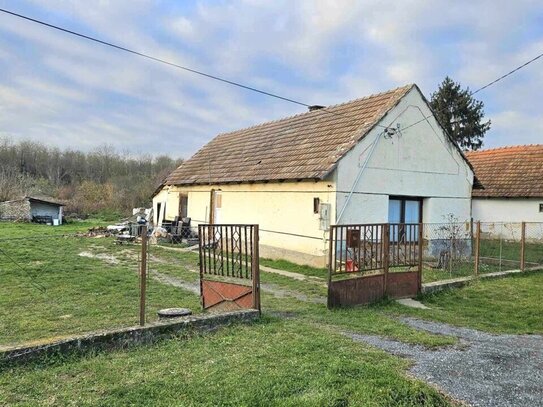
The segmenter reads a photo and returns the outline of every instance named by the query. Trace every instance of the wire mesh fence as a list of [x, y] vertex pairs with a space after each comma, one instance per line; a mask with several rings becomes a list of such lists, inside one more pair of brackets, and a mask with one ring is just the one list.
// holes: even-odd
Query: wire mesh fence
[[[61, 226], [56, 228], [29, 224], [1, 224], [0, 232], [0, 347], [13, 346], [29, 342], [45, 342], [100, 330], [132, 326], [139, 323], [141, 287], [140, 275], [142, 260], [141, 238], [131, 232], [124, 234], [106, 233], [104, 228], [95, 228], [73, 231]], [[157, 311], [164, 308], [184, 307], [199, 313], [198, 273], [193, 271], [197, 269], [197, 254], [163, 250], [158, 246], [150, 244], [147, 252], [146, 305], [145, 321], [149, 323], [158, 319]], [[59, 233], [62, 229], [70, 231]]]
[[474, 270], [474, 258], [472, 225], [468, 222], [450, 222], [448, 223], [427, 223], [423, 225], [423, 282], [428, 282], [466, 276], [473, 274]]
[[543, 266], [543, 223], [503, 222], [450, 222], [435, 224], [424, 224], [423, 243], [423, 282], [429, 282], [447, 279], [514, 270], [527, 270]]
[[521, 244], [522, 240], [522, 223], [481, 222], [480, 227], [480, 231], [479, 272], [484, 273], [500, 271], [515, 270], [521, 268], [522, 256]]
[[525, 224], [525, 265], [526, 269], [536, 268], [543, 266], [543, 222], [536, 223], [534, 222], [529, 222]]

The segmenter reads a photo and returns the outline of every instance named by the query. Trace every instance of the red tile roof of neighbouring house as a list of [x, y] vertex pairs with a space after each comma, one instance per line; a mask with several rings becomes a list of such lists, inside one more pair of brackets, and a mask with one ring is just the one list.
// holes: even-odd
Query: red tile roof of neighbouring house
[[164, 182], [165, 185], [216, 184], [234, 182], [256, 182], [309, 179], [324, 179], [335, 167], [340, 158], [356, 145], [384, 116], [393, 107], [416, 85], [408, 85], [396, 89], [355, 100], [349, 102], [311, 111], [275, 121], [269, 122], [233, 132], [218, 135], [168, 176]]
[[476, 177], [483, 188], [473, 190], [472, 197], [505, 198], [527, 198], [532, 197], [536, 198], [543, 197], [543, 144], [533, 145], [512, 146], [479, 151], [467, 152], [466, 156], [474, 168]]

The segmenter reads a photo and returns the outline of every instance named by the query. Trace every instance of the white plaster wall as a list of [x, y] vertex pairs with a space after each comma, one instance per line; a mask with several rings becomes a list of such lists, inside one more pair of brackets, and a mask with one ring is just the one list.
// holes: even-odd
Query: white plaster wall
[[[405, 130], [389, 139], [379, 136], [384, 131], [382, 127], [377, 126], [340, 161], [337, 168], [337, 211], [338, 215], [343, 207], [359, 172], [368, 156], [370, 156], [367, 165], [354, 189], [353, 196], [347, 205], [343, 216], [336, 222], [343, 224], [349, 223], [382, 222], [388, 220], [388, 195], [397, 195], [424, 197], [423, 222], [442, 222], [447, 213], [452, 213], [462, 221], [469, 221], [471, 208], [471, 191], [473, 180], [473, 173], [458, 151], [448, 140], [435, 119], [431, 118]], [[395, 127], [398, 122], [402, 129], [432, 114], [418, 91], [415, 87], [381, 120], [380, 125]], [[379, 139], [371, 156], [370, 152], [377, 136]]]
[[61, 222], [61, 207], [55, 205], [39, 202], [30, 202], [31, 212], [31, 216], [50, 216], [54, 219], [59, 219]]
[[517, 199], [491, 199], [473, 198], [472, 203], [472, 213], [475, 221], [488, 222], [543, 222], [543, 213], [539, 213], [539, 204], [543, 204], [543, 198]]

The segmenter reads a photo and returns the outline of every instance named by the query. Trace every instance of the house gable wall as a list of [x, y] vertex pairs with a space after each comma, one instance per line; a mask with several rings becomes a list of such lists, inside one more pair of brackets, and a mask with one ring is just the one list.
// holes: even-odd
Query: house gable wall
[[[461, 221], [468, 220], [470, 216], [470, 203], [473, 173], [456, 147], [449, 141], [429, 109], [417, 88], [413, 88], [381, 121], [379, 125], [395, 127], [400, 123], [400, 132], [390, 137], [378, 136], [383, 133], [384, 127], [377, 126], [359, 143], [341, 159], [335, 171], [337, 179], [337, 210], [338, 216], [345, 204], [345, 210], [341, 219], [336, 219], [338, 224], [388, 222], [388, 201], [390, 195], [412, 196], [423, 197], [423, 222], [444, 222], [447, 214], [452, 213]], [[367, 165], [354, 189], [354, 193], [348, 202], [348, 197], [355, 181], [368, 156]], [[429, 119], [405, 130], [402, 129], [426, 117], [431, 115]], [[372, 147], [377, 137], [380, 137], [371, 155]]]

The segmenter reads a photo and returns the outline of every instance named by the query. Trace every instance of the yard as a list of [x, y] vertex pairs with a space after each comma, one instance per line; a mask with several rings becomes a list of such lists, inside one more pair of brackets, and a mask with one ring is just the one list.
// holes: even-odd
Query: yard
[[[534, 272], [502, 279], [476, 282], [463, 289], [420, 298], [430, 310], [413, 310], [388, 301], [372, 306], [328, 311], [323, 303], [326, 293], [323, 270], [294, 266], [284, 262], [262, 260], [262, 266], [290, 270], [312, 277], [302, 281], [265, 270], [261, 272], [264, 316], [260, 322], [249, 326], [233, 326], [209, 335], [165, 341], [156, 345], [31, 364], [25, 367], [7, 368], [0, 374], [0, 405], [275, 405], [327, 405], [431, 406], [450, 405], [454, 403], [430, 386], [407, 375], [408, 361], [352, 340], [346, 333], [378, 335], [433, 348], [456, 343], [456, 338], [429, 333], [399, 321], [399, 317], [412, 316], [499, 333], [543, 333], [541, 291], [543, 287], [543, 274]], [[38, 341], [97, 329], [136, 324], [138, 297], [137, 267], [139, 246], [115, 246], [110, 238], [66, 238], [3, 242], [2, 247], [25, 271], [1, 255], [2, 284], [0, 288], [0, 344], [5, 345], [27, 340]], [[161, 307], [184, 306], [199, 310], [198, 297], [192, 289], [197, 281], [198, 254], [167, 247], [152, 246], [150, 255], [149, 318]], [[0, 238], [16, 234], [21, 238], [53, 231], [71, 232], [88, 229], [88, 224], [51, 228], [29, 225], [0, 224]]]

